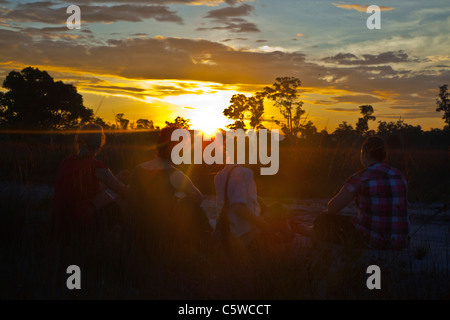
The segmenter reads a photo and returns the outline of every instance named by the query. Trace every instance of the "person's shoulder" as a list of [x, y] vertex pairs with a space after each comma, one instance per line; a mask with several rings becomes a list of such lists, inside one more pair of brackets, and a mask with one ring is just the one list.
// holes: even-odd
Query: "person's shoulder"
[[366, 177], [368, 172], [366, 168], [362, 169], [361, 169], [351, 175], [347, 180], [347, 182], [358, 180], [363, 179], [361, 178]]
[[403, 172], [399, 169], [391, 166], [389, 164], [388, 166], [390, 171], [396, 175], [398, 175], [403, 176]]
[[239, 166], [234, 170], [238, 172], [236, 173], [242, 175], [246, 176], [253, 177], [253, 171], [250, 169], [246, 167], [240, 166]]
[[399, 176], [403, 177], [403, 172], [399, 169], [392, 166], [388, 163], [387, 162], [383, 162], [380, 166], [380, 170], [386, 173], [391, 176]]
[[245, 181], [252, 180], [253, 178], [253, 172], [251, 169], [238, 165], [236, 165], [236, 166], [231, 169], [230, 168], [229, 174], [230, 172], [230, 180], [237, 181]]

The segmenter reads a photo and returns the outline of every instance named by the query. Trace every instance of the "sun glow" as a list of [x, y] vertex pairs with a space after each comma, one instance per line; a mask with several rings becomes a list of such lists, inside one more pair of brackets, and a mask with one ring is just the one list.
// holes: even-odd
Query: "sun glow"
[[229, 102], [232, 96], [237, 91], [229, 90], [216, 90], [212, 92], [206, 92], [200, 95], [198, 94], [190, 94], [164, 97], [163, 100], [167, 102], [184, 107], [183, 114], [184, 117], [191, 120], [192, 128], [203, 131], [207, 135], [212, 135], [219, 129], [223, 128], [232, 122], [223, 115], [223, 110], [229, 106]]

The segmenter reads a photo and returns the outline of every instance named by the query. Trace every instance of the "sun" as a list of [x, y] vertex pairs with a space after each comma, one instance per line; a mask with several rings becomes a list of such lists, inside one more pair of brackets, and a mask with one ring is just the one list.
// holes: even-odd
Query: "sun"
[[205, 134], [208, 136], [213, 136], [219, 129], [223, 129], [229, 122], [224, 116], [219, 113], [209, 112], [198, 112], [193, 114], [191, 118], [192, 128], [197, 130], [201, 130]]
[[180, 114], [185, 118], [190, 120], [192, 125], [190, 129], [200, 130], [208, 136], [212, 136], [219, 129], [225, 129], [226, 126], [234, 121], [226, 118], [223, 114], [223, 110], [229, 105], [231, 97], [238, 92], [233, 89], [217, 89], [218, 83], [212, 88], [209, 86], [213, 84], [204, 84], [202, 85], [197, 85], [196, 89], [201, 91], [201, 93], [189, 94], [182, 94], [164, 97], [163, 100], [184, 109]]

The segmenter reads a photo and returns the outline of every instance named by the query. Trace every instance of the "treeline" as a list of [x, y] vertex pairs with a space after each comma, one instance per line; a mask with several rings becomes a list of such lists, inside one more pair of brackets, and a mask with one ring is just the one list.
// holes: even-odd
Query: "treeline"
[[[443, 112], [444, 128], [424, 131], [420, 125], [415, 126], [406, 123], [401, 119], [389, 122], [379, 120], [376, 130], [369, 130], [369, 125], [376, 121], [373, 106], [364, 104], [359, 107], [361, 116], [354, 125], [344, 121], [330, 133], [325, 129], [319, 132], [304, 110], [299, 91], [301, 80], [293, 77], [278, 77], [273, 84], [250, 96], [236, 94], [232, 96], [229, 106], [223, 110], [223, 114], [234, 122], [226, 127], [230, 129], [260, 129], [265, 128], [264, 124], [272, 123], [279, 127], [288, 141], [300, 144], [317, 142], [324, 143], [336, 141], [347, 142], [369, 135], [377, 134], [387, 138], [393, 145], [403, 145], [423, 141], [430, 143], [444, 144], [450, 140], [450, 103], [447, 84], [441, 86], [436, 100], [436, 112]], [[81, 96], [74, 85], [56, 81], [45, 71], [41, 71], [36, 68], [28, 67], [19, 72], [11, 71], [3, 82], [4, 91], [0, 93], [0, 129], [53, 130], [75, 129], [86, 123], [97, 123], [107, 130], [159, 130], [152, 120], [141, 118], [133, 122], [127, 119], [124, 113], [115, 114], [114, 123], [110, 123], [97, 116], [92, 109], [85, 107]], [[178, 116], [173, 122], [166, 121], [165, 125], [189, 129], [191, 125], [190, 120]], [[279, 111], [281, 118], [265, 117], [265, 102], [271, 102]]]

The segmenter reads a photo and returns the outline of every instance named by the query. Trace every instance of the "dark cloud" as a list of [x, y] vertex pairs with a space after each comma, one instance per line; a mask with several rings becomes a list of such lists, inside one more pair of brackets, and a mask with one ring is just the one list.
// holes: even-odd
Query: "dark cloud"
[[310, 102], [311, 104], [320, 105], [330, 105], [335, 103], [335, 102], [328, 100], [315, 100]]
[[424, 106], [417, 106], [415, 110], [414, 111], [410, 111], [394, 113], [381, 113], [377, 114], [377, 118], [381, 119], [381, 118], [394, 120], [405, 119], [412, 119], [433, 118], [440, 118], [441, 116], [434, 110], [423, 110]]
[[370, 95], [340, 95], [342, 96], [337, 96], [329, 98], [339, 103], [349, 103], [368, 104], [383, 101], [378, 98]]
[[323, 58], [322, 61], [330, 63], [334, 63], [344, 65], [373, 65], [384, 64], [405, 62], [409, 62], [408, 55], [402, 51], [394, 52], [390, 51], [374, 55], [370, 54], [366, 54], [362, 55], [362, 58], [359, 58], [353, 54], [349, 53], [340, 53], [334, 56], [330, 57]]
[[357, 109], [341, 108], [326, 108], [325, 110], [329, 111], [338, 112], [359, 112], [359, 110]]
[[249, 39], [247, 38], [230, 38], [222, 40], [222, 42], [237, 41], [246, 41]]
[[237, 33], [259, 32], [260, 32], [260, 30], [256, 24], [251, 22], [238, 22], [240, 23], [229, 22], [224, 26], [208, 27], [210, 28], [204, 27], [199, 28], [195, 29], [198, 31], [219, 30], [226, 30]]
[[[110, 23], [120, 21], [138, 22], [147, 19], [154, 19], [163, 22], [172, 22], [181, 24], [184, 20], [175, 12], [170, 10], [167, 6], [161, 5], [149, 5], [127, 4], [105, 6], [93, 5], [86, 5], [82, 6], [82, 22], [95, 23]], [[67, 7], [56, 7], [54, 2], [39, 2], [20, 4], [11, 10], [7, 10], [0, 13], [0, 18], [12, 20], [16, 22], [38, 22], [52, 24], [66, 24], [66, 21], [69, 16], [66, 12]]]
[[413, 105], [405, 106], [399, 106], [395, 105], [393, 106], [389, 106], [390, 109], [408, 110], [416, 110], [417, 108], [421, 108], [422, 106]]
[[116, 91], [118, 90], [123, 91], [136, 92], [138, 93], [145, 92], [145, 89], [130, 87], [126, 87], [107, 85], [90, 85], [89, 88], [99, 89], [103, 89]]
[[232, 17], [238, 17], [247, 16], [254, 10], [253, 6], [246, 4], [244, 4], [238, 7], [227, 7], [219, 9], [217, 9], [209, 11], [205, 18], [214, 19], [222, 21], [225, 21]]
[[225, 30], [237, 33], [260, 32], [260, 30], [256, 24], [248, 21], [242, 17], [249, 16], [254, 9], [252, 5], [244, 4], [237, 7], [227, 7], [213, 10], [209, 11], [205, 17], [207, 19], [211, 19], [213, 24], [219, 24], [219, 26], [209, 27], [201, 27], [196, 29], [197, 31], [218, 30]]

